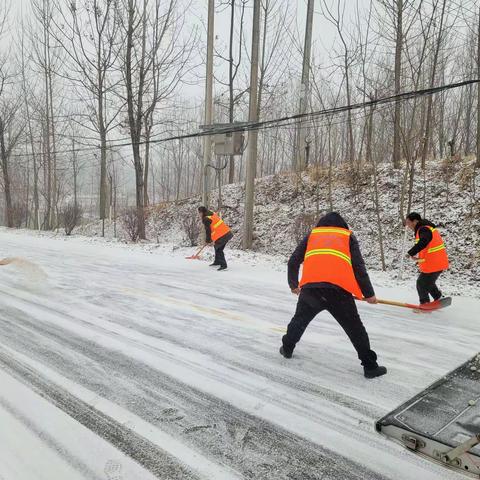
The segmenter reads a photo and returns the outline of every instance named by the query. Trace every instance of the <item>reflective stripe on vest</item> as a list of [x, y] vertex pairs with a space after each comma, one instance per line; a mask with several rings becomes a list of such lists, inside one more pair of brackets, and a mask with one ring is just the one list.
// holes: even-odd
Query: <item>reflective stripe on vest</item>
[[230, 229], [220, 217], [219, 217], [217, 213], [213, 213], [212, 215], [207, 217], [211, 220], [210, 228], [212, 241], [216, 242], [215, 241], [222, 237], [230, 232]]
[[[419, 258], [418, 263], [420, 271], [424, 273], [431, 273], [441, 271], [448, 269], [449, 265], [448, 255], [447, 254], [445, 245], [439, 231], [435, 228], [430, 226], [426, 226], [432, 233], [432, 239], [429, 243], [426, 248], [419, 252], [418, 257]], [[415, 243], [419, 242], [419, 228], [416, 233], [416, 239]]]
[[330, 283], [340, 287], [359, 298], [364, 298], [353, 271], [350, 248], [350, 241], [351, 231], [342, 228], [332, 227], [318, 227], [313, 229], [309, 237], [305, 254], [301, 281], [300, 286], [315, 283]]
[[352, 264], [351, 260], [348, 256], [337, 250], [329, 249], [317, 249], [307, 252], [304, 258], [307, 258], [314, 255], [332, 255], [337, 256], [342, 259], [344, 260], [351, 265]]

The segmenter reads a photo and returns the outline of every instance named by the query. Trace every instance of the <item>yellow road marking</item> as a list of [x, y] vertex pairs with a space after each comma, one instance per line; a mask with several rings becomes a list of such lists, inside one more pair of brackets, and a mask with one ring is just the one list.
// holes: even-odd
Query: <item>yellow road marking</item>
[[[264, 328], [259, 328], [260, 326], [250, 317], [239, 315], [226, 310], [215, 308], [207, 307], [183, 300], [168, 296], [162, 296], [148, 291], [124, 287], [121, 290], [126, 293], [136, 296], [147, 298], [163, 305], [170, 306], [173, 304], [182, 305], [197, 311], [213, 315], [222, 319], [228, 319], [242, 322], [244, 325], [247, 324], [256, 329], [264, 330]], [[268, 325], [266, 329], [277, 332], [286, 333], [286, 328], [276, 326], [272, 326], [267, 324]]]

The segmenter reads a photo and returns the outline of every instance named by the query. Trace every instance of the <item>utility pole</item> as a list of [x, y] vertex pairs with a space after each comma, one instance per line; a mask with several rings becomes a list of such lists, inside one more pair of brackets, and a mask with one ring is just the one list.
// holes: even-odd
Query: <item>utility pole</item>
[[[213, 58], [214, 36], [214, 0], [208, 0], [208, 15], [207, 38], [207, 51], [206, 74], [205, 107], [204, 123], [207, 129], [211, 126], [213, 114]], [[208, 166], [211, 162], [212, 148], [212, 136], [206, 135], [203, 142], [203, 154], [202, 173], [203, 177], [202, 188], [202, 202], [204, 206], [208, 208]]]
[[[245, 249], [251, 249], [253, 240], [253, 220], [254, 198], [254, 185], [256, 174], [257, 152], [257, 146], [258, 134], [256, 130], [250, 130], [248, 142], [248, 147], [246, 171], [245, 198], [244, 232], [243, 245]], [[254, 0], [251, 60], [250, 88], [249, 97], [249, 123], [256, 123], [258, 120], [258, 111], [257, 107], [258, 101], [258, 73], [259, 55], [260, 33], [260, 16], [261, 0]]]
[[[477, 125], [476, 148], [476, 162], [475, 164], [476, 168], [480, 168], [480, 84], [477, 84]], [[480, 74], [480, 8], [479, 6], [478, 28], [477, 49], [477, 79]]]
[[[303, 115], [306, 113], [310, 95], [310, 67], [311, 57], [312, 35], [313, 26], [314, 0], [308, 0], [304, 50], [301, 86], [299, 106], [299, 114]], [[294, 170], [302, 171], [306, 166], [306, 124], [301, 120], [297, 123], [296, 142], [296, 151], [294, 157]]]

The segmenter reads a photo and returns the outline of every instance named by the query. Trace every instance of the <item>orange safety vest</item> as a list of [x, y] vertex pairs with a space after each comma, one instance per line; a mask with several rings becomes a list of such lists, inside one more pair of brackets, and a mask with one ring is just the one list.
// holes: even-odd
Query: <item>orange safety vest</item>
[[211, 216], [207, 216], [211, 221], [210, 228], [212, 241], [214, 242], [230, 232], [230, 229], [218, 215], [217, 213], [213, 213]]
[[351, 293], [358, 298], [364, 298], [354, 274], [352, 263], [350, 248], [350, 241], [351, 231], [343, 228], [335, 227], [318, 227], [313, 229], [309, 237], [303, 265], [303, 271], [300, 286], [312, 283], [321, 283], [325, 282], [338, 286]]
[[[430, 226], [420, 227], [423, 228], [429, 228], [432, 233], [432, 239], [426, 247], [418, 253], [418, 259], [419, 257], [418, 264], [419, 268], [422, 273], [430, 273], [442, 271], [448, 269], [449, 265], [448, 255], [447, 254], [445, 245], [441, 236], [438, 230]], [[415, 243], [419, 242], [419, 228], [416, 234], [416, 239]]]

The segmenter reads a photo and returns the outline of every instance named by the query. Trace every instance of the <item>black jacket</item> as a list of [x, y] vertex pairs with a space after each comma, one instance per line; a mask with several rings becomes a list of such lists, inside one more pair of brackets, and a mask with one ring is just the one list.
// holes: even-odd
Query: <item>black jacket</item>
[[211, 221], [212, 220], [207, 217], [213, 215], [213, 212], [209, 211], [208, 210], [202, 220], [203, 223], [205, 228], [206, 236], [206, 243], [210, 243], [212, 242], [211, 235], [211, 231], [210, 224], [211, 226]]
[[[352, 260], [352, 265], [355, 277], [365, 298], [371, 297], [375, 295], [360, 249], [359, 244], [353, 233], [350, 237], [350, 249]], [[299, 271], [304, 259], [310, 234], [309, 233], [297, 247], [291, 256], [288, 265], [288, 282], [291, 289], [296, 289], [299, 285]], [[330, 226], [348, 229], [349, 227], [343, 218], [337, 212], [332, 212], [321, 218], [316, 227]], [[321, 283], [313, 283], [304, 285], [303, 288], [331, 288], [343, 290], [342, 288], [332, 284], [323, 282]]]
[[419, 242], [414, 245], [408, 252], [408, 255], [413, 256], [417, 255], [421, 251], [427, 247], [432, 240], [433, 236], [431, 231], [428, 227], [436, 228], [436, 225], [431, 222], [427, 220], [423, 219], [416, 224], [415, 231], [415, 236], [418, 231], [419, 238]]

